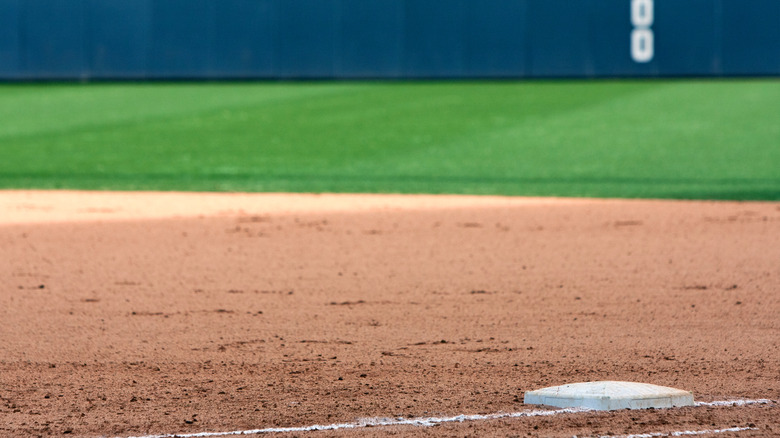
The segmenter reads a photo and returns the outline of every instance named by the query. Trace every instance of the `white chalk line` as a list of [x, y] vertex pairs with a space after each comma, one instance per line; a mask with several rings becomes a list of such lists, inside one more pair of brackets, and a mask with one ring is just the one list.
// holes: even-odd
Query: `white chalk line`
[[758, 399], [754, 400], [728, 400], [724, 401], [702, 402], [695, 402], [695, 406], [716, 407], [722, 407], [731, 406], [738, 407], [747, 405], [760, 404], [772, 404], [775, 402], [773, 400], [765, 399]]
[[[599, 412], [585, 408], [565, 408], [553, 410], [531, 410], [507, 413], [460, 415], [447, 417], [395, 418], [368, 418], [349, 423], [338, 423], [327, 425], [317, 425], [290, 427], [276, 427], [235, 431], [187, 433], [135, 436], [127, 438], [198, 438], [276, 433], [323, 431], [383, 426], [407, 426], [428, 427], [446, 423], [458, 422], [491, 420], [509, 418], [537, 417], [586, 412]], [[708, 402], [697, 402], [694, 406], [714, 407], [743, 406], [759, 404], [773, 404], [773, 400], [765, 399], [755, 400], [732, 400]], [[719, 431], [736, 431], [727, 429], [712, 431], [692, 431], [672, 432], [660, 435], [654, 434], [626, 435], [619, 438], [635, 438], [690, 435], [700, 435], [710, 433], [722, 433]]]
[[611, 435], [601, 436], [598, 438], [645, 438], [668, 437], [705, 435], [734, 432], [740, 432], [750, 430], [759, 430], [755, 427], [731, 427], [733, 428], [690, 431], [661, 432], [624, 435]]
[[212, 437], [238, 435], [245, 435], [269, 433], [299, 432], [349, 429], [380, 426], [395, 426], [406, 425], [422, 427], [428, 427], [451, 422], [475, 421], [508, 418], [547, 416], [569, 413], [586, 412], [591, 410], [580, 408], [567, 408], [555, 410], [536, 410], [507, 413], [460, 415], [448, 417], [404, 418], [367, 418], [351, 423], [342, 423], [326, 425], [316, 425], [297, 427], [285, 427], [223, 432], [206, 432], [186, 434], [173, 434], [138, 436], [128, 438], [179, 438]]

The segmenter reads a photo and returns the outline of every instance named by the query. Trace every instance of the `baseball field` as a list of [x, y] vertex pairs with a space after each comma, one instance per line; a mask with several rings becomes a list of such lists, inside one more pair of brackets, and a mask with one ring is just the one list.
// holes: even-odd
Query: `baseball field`
[[455, 82], [405, 83], [272, 83], [118, 84], [68, 85], [46, 84], [0, 85], [0, 187], [132, 190], [481, 194], [596, 197], [751, 200], [780, 200], [780, 122], [780, 81], [754, 80]]
[[[780, 436], [780, 82], [774, 79], [643, 81], [189, 83], [0, 85], [0, 436], [156, 437], [279, 436], [542, 436], [547, 437]], [[525, 391], [561, 384], [602, 380], [642, 382], [692, 391], [696, 405], [669, 409], [604, 411], [570, 410], [522, 403]]]

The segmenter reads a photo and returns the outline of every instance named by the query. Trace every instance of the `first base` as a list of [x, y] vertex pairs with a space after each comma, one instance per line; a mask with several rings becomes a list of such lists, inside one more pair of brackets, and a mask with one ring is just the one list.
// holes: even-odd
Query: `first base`
[[524, 404], [538, 404], [566, 408], [575, 407], [602, 410], [665, 408], [684, 406], [692, 406], [694, 402], [692, 393], [684, 390], [644, 383], [611, 381], [597, 381], [562, 385], [526, 392], [524, 398]]

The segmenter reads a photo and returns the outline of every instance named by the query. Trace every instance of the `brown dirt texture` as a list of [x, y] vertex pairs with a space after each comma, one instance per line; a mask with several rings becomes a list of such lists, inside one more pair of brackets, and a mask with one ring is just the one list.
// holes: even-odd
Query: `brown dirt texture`
[[392, 426], [279, 434], [318, 437], [411, 435], [420, 436], [583, 436], [751, 428], [718, 436], [780, 436], [780, 203], [569, 199], [449, 196], [149, 193], [0, 191], [0, 436], [120, 436], [231, 431], [355, 422], [362, 418], [407, 418], [514, 412], [540, 408], [522, 404], [524, 391], [560, 384], [599, 380], [637, 381], [691, 390], [697, 401], [770, 399], [761, 405], [577, 413], [552, 416], [453, 422], [432, 427]]

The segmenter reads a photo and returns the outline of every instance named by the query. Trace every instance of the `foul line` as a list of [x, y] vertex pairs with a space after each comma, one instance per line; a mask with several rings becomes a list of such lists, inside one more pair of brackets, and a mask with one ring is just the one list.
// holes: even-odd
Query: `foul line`
[[632, 434], [630, 435], [615, 435], [601, 436], [598, 438], [644, 438], [667, 437], [702, 435], [736, 432], [740, 432], [750, 430], [759, 430], [755, 427], [731, 427], [733, 428], [706, 430], [692, 431], [659, 432], [655, 433]]
[[[407, 426], [429, 427], [445, 423], [490, 420], [509, 418], [540, 417], [583, 412], [597, 412], [586, 408], [566, 408], [553, 410], [532, 410], [509, 413], [462, 415], [447, 417], [399, 418], [369, 418], [350, 423], [341, 423], [326, 425], [316, 425], [293, 427], [276, 427], [235, 431], [187, 433], [136, 436], [127, 438], [186, 438], [213, 437], [278, 433], [321, 431], [345, 429], [352, 429], [381, 426]], [[687, 431], [617, 436], [603, 438], [646, 438], [670, 436], [699, 435], [727, 432], [737, 432], [745, 430], [751, 430], [755, 428], [732, 428], [728, 429], [697, 431]], [[695, 406], [713, 407], [740, 406], [759, 404], [772, 404], [773, 400], [765, 399], [756, 400], [734, 400], [707, 402], [696, 402]]]
[[760, 404], [772, 404], [774, 401], [767, 399], [758, 399], [756, 400], [728, 400], [724, 401], [702, 402], [696, 402], [694, 406], [717, 407], [724, 407], [729, 406], [738, 407], [747, 405]]
[[508, 413], [461, 415], [449, 417], [405, 418], [372, 418], [362, 419], [353, 423], [344, 423], [325, 425], [315, 425], [299, 427], [285, 427], [223, 432], [206, 432], [186, 434], [173, 434], [140, 436], [128, 438], [178, 438], [211, 437], [238, 435], [245, 435], [269, 433], [299, 432], [350, 429], [379, 426], [394, 426], [405, 425], [426, 427], [438, 425], [443, 423], [486, 420], [508, 418], [547, 416], [569, 413], [586, 412], [591, 410], [580, 408], [569, 408], [554, 410], [537, 410]]

